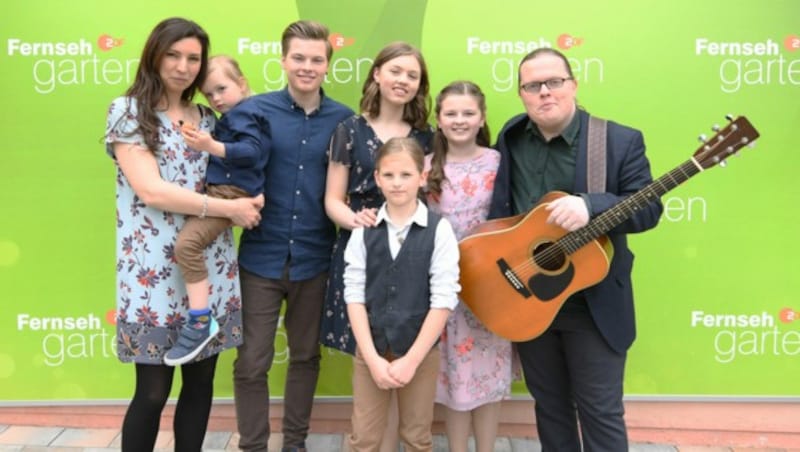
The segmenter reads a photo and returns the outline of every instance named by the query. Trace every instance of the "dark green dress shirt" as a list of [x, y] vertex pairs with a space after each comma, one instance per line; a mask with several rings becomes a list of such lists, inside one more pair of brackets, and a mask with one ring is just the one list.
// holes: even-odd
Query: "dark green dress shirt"
[[523, 130], [508, 137], [511, 162], [511, 172], [510, 185], [513, 203], [512, 208], [514, 214], [524, 213], [534, 207], [542, 196], [551, 191], [561, 191], [572, 194], [574, 188], [576, 161], [579, 145], [580, 116], [576, 114], [561, 134], [547, 142], [536, 124], [530, 121]]

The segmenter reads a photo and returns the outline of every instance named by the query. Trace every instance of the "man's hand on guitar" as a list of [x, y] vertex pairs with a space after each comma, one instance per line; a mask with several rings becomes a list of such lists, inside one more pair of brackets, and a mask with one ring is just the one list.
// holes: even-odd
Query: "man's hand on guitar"
[[550, 212], [547, 223], [556, 225], [570, 232], [580, 228], [587, 224], [589, 220], [589, 214], [587, 206], [584, 200], [579, 196], [571, 195], [573, 196], [564, 196], [553, 201], [548, 204], [545, 209]]

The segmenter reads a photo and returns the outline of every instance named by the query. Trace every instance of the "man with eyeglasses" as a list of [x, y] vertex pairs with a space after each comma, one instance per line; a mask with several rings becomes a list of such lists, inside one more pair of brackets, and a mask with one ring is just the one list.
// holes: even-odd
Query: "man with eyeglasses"
[[[636, 336], [631, 278], [633, 255], [627, 246], [626, 234], [644, 231], [656, 225], [663, 209], [660, 201], [655, 201], [612, 230], [608, 235], [615, 249], [608, 274], [602, 282], [568, 297], [548, 329], [537, 338], [516, 344], [521, 359], [526, 385], [535, 400], [536, 425], [543, 451], [628, 451], [623, 402], [623, 376], [627, 351]], [[496, 147], [502, 156], [495, 183], [490, 218], [506, 217], [530, 211], [544, 194], [555, 190], [570, 193], [548, 204], [548, 222], [570, 232], [583, 227], [593, 218], [650, 183], [652, 178], [641, 131], [609, 121], [607, 126], [605, 193], [589, 193], [587, 178], [589, 113], [577, 107], [576, 94], [578, 86], [566, 57], [554, 48], [539, 48], [525, 56], [518, 67], [519, 96], [527, 112], [511, 118], [501, 130]]]

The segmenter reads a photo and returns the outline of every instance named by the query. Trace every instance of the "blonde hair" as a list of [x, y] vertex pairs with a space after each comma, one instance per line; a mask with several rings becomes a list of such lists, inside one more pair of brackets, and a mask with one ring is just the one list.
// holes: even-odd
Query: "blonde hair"
[[415, 138], [409, 137], [394, 137], [386, 141], [379, 149], [376, 155], [375, 164], [376, 171], [379, 171], [381, 161], [386, 157], [391, 155], [405, 152], [411, 157], [420, 173], [424, 172], [424, 152], [420, 144]]
[[208, 67], [207, 74], [208, 74], [217, 69], [223, 70], [226, 76], [238, 83], [241, 79], [245, 85], [245, 95], [248, 96], [252, 95], [247, 78], [244, 76], [238, 63], [235, 59], [228, 55], [220, 54], [211, 57], [208, 61]]

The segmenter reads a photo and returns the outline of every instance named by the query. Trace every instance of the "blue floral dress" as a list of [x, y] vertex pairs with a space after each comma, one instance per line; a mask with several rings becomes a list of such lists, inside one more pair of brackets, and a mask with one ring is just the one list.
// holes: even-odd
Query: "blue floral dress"
[[[136, 195], [117, 164], [116, 181], [116, 248], [117, 354], [120, 361], [147, 364], [162, 364], [165, 351], [171, 347], [188, 316], [188, 299], [184, 281], [176, 265], [174, 246], [177, 235], [184, 223], [185, 216], [146, 206]], [[195, 360], [200, 360], [242, 343], [241, 302], [238, 265], [232, 230], [228, 229], [206, 251], [210, 288], [209, 306], [220, 325], [220, 333]], [[165, 114], [160, 113], [159, 139], [163, 144], [157, 151], [156, 157], [160, 174], [164, 180], [198, 192], [203, 192], [208, 158], [207, 153], [188, 149], [178, 129]], [[136, 100], [129, 98], [121, 97], [114, 100], [108, 109], [105, 139], [107, 153], [114, 159], [113, 144], [118, 143], [144, 144], [141, 135], [131, 133], [138, 125], [136, 118]], [[213, 113], [205, 107], [200, 107], [202, 116], [199, 129], [210, 132], [216, 123]]]
[[[385, 202], [382, 194], [377, 186], [373, 175], [375, 158], [378, 150], [383, 144], [363, 115], [354, 115], [338, 125], [331, 139], [329, 161], [341, 163], [349, 168], [347, 195], [347, 205], [354, 211], [359, 211], [364, 208], [378, 208]], [[333, 250], [326, 296], [321, 324], [320, 340], [323, 345], [352, 354], [355, 354], [355, 340], [352, 334], [343, 297], [344, 251], [352, 231], [339, 227]], [[412, 128], [408, 135], [419, 142], [425, 152], [429, 153], [434, 131], [429, 127], [423, 130]]]

